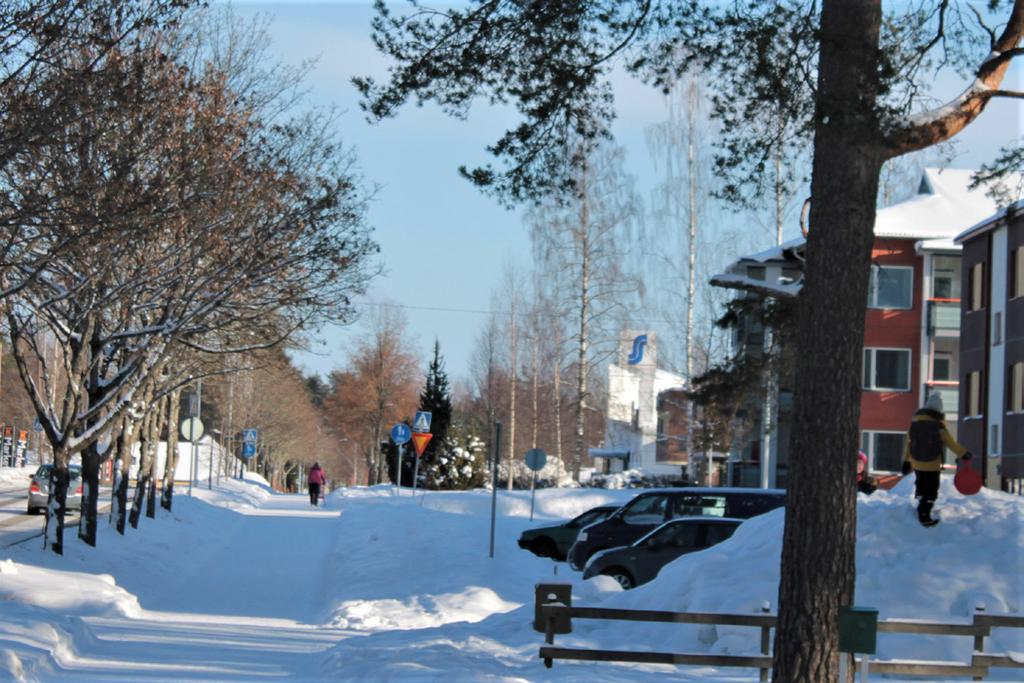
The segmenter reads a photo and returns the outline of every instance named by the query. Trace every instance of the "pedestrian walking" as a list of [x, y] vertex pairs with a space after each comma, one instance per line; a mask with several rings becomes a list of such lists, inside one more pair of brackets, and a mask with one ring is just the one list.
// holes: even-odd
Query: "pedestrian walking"
[[936, 392], [927, 399], [925, 406], [916, 411], [912, 419], [904, 452], [904, 458], [901, 470], [902, 474], [907, 475], [913, 470], [915, 474], [915, 496], [919, 501], [917, 510], [920, 523], [927, 528], [939, 523], [939, 519], [931, 517], [931, 513], [938, 496], [940, 474], [946, 448], [950, 449], [960, 458], [967, 461], [972, 457], [971, 453], [954, 439], [946, 428], [942, 399]]
[[321, 488], [325, 481], [324, 473], [318, 462], [315, 462], [308, 474], [308, 486], [311, 505], [317, 506]]

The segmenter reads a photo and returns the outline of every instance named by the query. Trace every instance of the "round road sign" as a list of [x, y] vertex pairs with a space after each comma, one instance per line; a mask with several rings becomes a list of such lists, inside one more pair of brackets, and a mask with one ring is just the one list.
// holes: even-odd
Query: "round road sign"
[[409, 426], [403, 423], [396, 423], [392, 428], [390, 434], [393, 442], [399, 445], [406, 443], [411, 439], [412, 432]]
[[546, 454], [542, 449], [534, 448], [526, 452], [525, 457], [525, 462], [528, 468], [534, 471], [539, 471], [545, 466], [547, 458]]
[[197, 417], [191, 417], [184, 420], [181, 425], [181, 433], [183, 438], [187, 441], [194, 442], [199, 440], [202, 436], [204, 432], [204, 427], [202, 421]]

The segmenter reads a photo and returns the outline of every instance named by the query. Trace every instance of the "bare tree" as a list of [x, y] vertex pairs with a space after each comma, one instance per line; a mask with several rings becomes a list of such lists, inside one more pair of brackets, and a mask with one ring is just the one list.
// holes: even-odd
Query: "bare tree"
[[570, 335], [574, 345], [574, 399], [575, 423], [572, 474], [576, 480], [586, 452], [586, 427], [591, 371], [613, 352], [617, 342], [619, 317], [634, 296], [644, 289], [638, 277], [624, 270], [631, 230], [639, 215], [639, 202], [633, 190], [632, 179], [622, 169], [623, 151], [609, 147], [580, 167], [575, 177], [576, 194], [566, 204], [556, 201], [542, 204], [532, 211], [529, 218], [538, 264], [544, 275], [557, 280], [566, 308], [572, 311], [573, 329]]

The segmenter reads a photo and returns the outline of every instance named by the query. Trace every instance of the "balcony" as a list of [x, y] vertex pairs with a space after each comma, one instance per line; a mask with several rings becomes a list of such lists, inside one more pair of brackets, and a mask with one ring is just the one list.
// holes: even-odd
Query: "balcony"
[[959, 299], [929, 299], [927, 311], [927, 327], [929, 336], [952, 337], [958, 337], [960, 332], [961, 307]]
[[927, 394], [937, 393], [941, 397], [946, 415], [947, 423], [955, 423], [958, 418], [959, 404], [959, 382], [937, 381], [930, 381], [926, 383], [927, 389]]

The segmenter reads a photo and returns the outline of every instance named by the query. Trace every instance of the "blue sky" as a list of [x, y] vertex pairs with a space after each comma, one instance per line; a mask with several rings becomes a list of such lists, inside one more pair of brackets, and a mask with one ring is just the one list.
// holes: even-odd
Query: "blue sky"
[[[235, 5], [240, 14], [262, 13], [271, 16], [272, 51], [289, 64], [316, 57], [317, 64], [309, 79], [311, 103], [337, 105], [343, 112], [339, 122], [341, 137], [356, 149], [366, 179], [381, 186], [369, 216], [382, 251], [386, 274], [377, 280], [366, 300], [386, 299], [405, 308], [413, 341], [425, 360], [436, 335], [439, 339], [453, 377], [467, 377], [472, 346], [485, 317], [478, 313], [423, 309], [436, 308], [487, 311], [504, 264], [510, 261], [528, 269], [531, 249], [519, 212], [505, 210], [456, 174], [459, 164], [476, 165], [489, 161], [484, 148], [515, 120], [510, 110], [475, 108], [466, 122], [447, 117], [432, 106], [407, 106], [395, 118], [370, 126], [358, 108], [358, 96], [350, 81], [352, 75], [385, 75], [386, 63], [369, 40], [370, 2], [243, 2]], [[624, 76], [616, 81], [618, 116], [614, 133], [626, 149], [628, 170], [636, 176], [640, 195], [648, 195], [656, 177], [645, 141], [644, 128], [665, 118], [664, 101], [654, 90]], [[960, 138], [956, 167], [973, 167], [992, 156], [998, 147], [1021, 133], [1021, 104], [997, 100]], [[346, 345], [360, 332], [359, 325], [323, 330], [313, 352], [295, 355], [304, 371], [325, 373], [344, 364]], [[747, 241], [753, 245], [770, 246], [773, 238], [764, 229], [752, 229]], [[961, 85], [952, 78], [939, 86], [955, 95]], [[716, 220], [744, 224], [742, 216], [716, 216]]]

